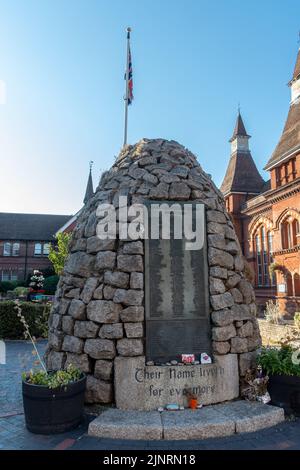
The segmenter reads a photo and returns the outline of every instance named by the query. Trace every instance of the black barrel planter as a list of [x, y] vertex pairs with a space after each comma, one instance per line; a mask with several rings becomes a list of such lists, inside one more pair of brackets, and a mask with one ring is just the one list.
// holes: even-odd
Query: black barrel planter
[[293, 414], [300, 417], [300, 376], [276, 375], [270, 375], [269, 379], [268, 388], [271, 398], [271, 404], [284, 408], [287, 414]]
[[86, 376], [84, 375], [78, 381], [70, 383], [66, 386], [54, 389], [51, 389], [45, 386], [30, 384], [23, 380], [22, 384], [23, 400], [26, 428], [33, 433], [42, 434], [55, 434], [64, 432], [76, 428], [80, 423], [83, 418], [84, 412], [84, 399], [86, 383]]

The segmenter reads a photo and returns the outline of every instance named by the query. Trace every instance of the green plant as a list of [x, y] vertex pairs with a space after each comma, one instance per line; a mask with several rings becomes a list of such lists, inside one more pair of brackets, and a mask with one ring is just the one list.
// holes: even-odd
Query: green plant
[[284, 266], [281, 265], [275, 262], [274, 262], [269, 265], [269, 274], [271, 279], [276, 271], [278, 271], [284, 274], [285, 270]]
[[263, 368], [264, 372], [268, 375], [281, 375], [300, 376], [300, 365], [293, 361], [293, 355], [296, 351], [290, 345], [286, 345], [279, 348], [272, 348], [266, 347], [262, 348], [257, 360], [258, 364]]
[[[37, 337], [47, 337], [48, 331], [48, 321], [50, 309], [50, 304], [41, 304], [29, 302], [21, 302], [23, 315], [27, 322], [33, 335]], [[23, 329], [17, 317], [17, 313], [14, 308], [15, 306], [15, 301], [0, 301], [0, 338], [13, 339], [19, 339], [23, 337]]]
[[270, 323], [277, 324], [280, 322], [280, 317], [281, 315], [279, 303], [278, 301], [274, 302], [270, 300], [266, 302], [266, 307], [264, 312], [266, 321]]
[[299, 329], [300, 331], [300, 312], [295, 312], [294, 319], [294, 325], [298, 331]]
[[17, 296], [14, 290], [8, 290], [6, 293], [6, 299], [9, 300], [15, 299]]
[[57, 275], [53, 275], [46, 278], [44, 282], [44, 286], [45, 294], [52, 295], [54, 295], [56, 290], [57, 284], [59, 280], [59, 278]]
[[44, 281], [45, 279], [41, 271], [37, 270], [35, 270], [34, 269], [33, 274], [31, 277], [29, 286], [33, 289], [38, 291], [43, 289]]
[[71, 383], [79, 380], [82, 376], [82, 372], [72, 364], [69, 364], [66, 370], [61, 370], [50, 372], [43, 370], [32, 370], [28, 373], [24, 372], [22, 374], [22, 379], [30, 384], [39, 385], [45, 386], [51, 389], [54, 389], [60, 387], [64, 387]]
[[71, 237], [71, 233], [64, 233], [62, 232], [57, 234], [56, 241], [56, 246], [50, 246], [49, 259], [53, 265], [55, 271], [57, 275], [60, 275], [63, 269], [68, 253], [69, 245]]
[[8, 291], [12, 291], [13, 290], [20, 285], [20, 281], [1, 281], [0, 284], [0, 292], [5, 293]]
[[31, 335], [30, 328], [23, 314], [21, 302], [15, 300], [14, 304], [14, 308], [17, 313], [17, 317], [23, 327], [23, 332], [25, 339], [30, 339], [33, 346], [33, 353], [37, 358], [36, 364], [39, 364], [42, 368], [42, 370], [31, 370], [27, 373], [23, 371], [22, 375], [22, 379], [28, 383], [47, 387], [51, 389], [55, 389], [61, 387], [66, 387], [70, 383], [74, 382], [80, 379], [83, 373], [77, 368], [71, 364], [69, 364], [66, 370], [50, 371], [48, 372], [45, 364], [40, 355], [36, 346], [36, 341], [35, 337]]
[[26, 296], [28, 293], [29, 289], [27, 287], [19, 286], [14, 289], [14, 292], [17, 297], [22, 296]]

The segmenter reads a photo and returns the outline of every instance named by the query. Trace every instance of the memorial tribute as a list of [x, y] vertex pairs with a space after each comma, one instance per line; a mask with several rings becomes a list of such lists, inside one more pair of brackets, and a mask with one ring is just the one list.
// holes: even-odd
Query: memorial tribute
[[[183, 205], [177, 205], [178, 215], [175, 210], [172, 221], [169, 240], [162, 239], [156, 240], [149, 239], [145, 241], [145, 303], [146, 325], [146, 359], [164, 362], [172, 360], [180, 360], [181, 354], [188, 353], [198, 355], [204, 352], [211, 353], [211, 336], [209, 316], [208, 269], [207, 261], [205, 212], [203, 204], [198, 204], [201, 214], [201, 224], [198, 228], [198, 235], [201, 239], [201, 247], [195, 250], [186, 250], [186, 239], [174, 239], [174, 226], [177, 218], [182, 219]], [[169, 208], [175, 207], [176, 201], [168, 202]], [[195, 210], [193, 211], [193, 220], [195, 226]], [[194, 210], [197, 203], [193, 202], [192, 206]], [[151, 226], [151, 216], [148, 224]]]
[[[223, 196], [189, 150], [176, 142], [162, 139], [144, 139], [134, 145], [125, 146], [111, 169], [103, 174], [96, 192], [83, 209], [72, 236], [69, 255], [59, 282], [50, 318], [49, 343], [47, 353], [47, 366], [52, 369], [62, 368], [72, 363], [87, 374], [87, 386], [86, 401], [90, 403], [114, 403], [117, 408], [131, 410], [151, 410], [171, 404], [187, 406], [188, 395], [193, 394], [203, 404], [219, 403], [239, 397], [239, 382], [249, 367], [254, 364], [257, 349], [261, 344], [256, 314], [254, 291], [248, 278], [238, 240], [230, 217], [226, 210]], [[147, 209], [140, 224], [144, 230], [141, 240], [123, 236], [124, 208], [128, 224], [134, 220], [131, 209], [136, 203]], [[117, 227], [116, 236], [110, 239], [98, 238], [106, 217], [98, 208], [106, 203], [114, 210]], [[178, 226], [186, 227], [187, 218], [183, 207], [191, 217], [191, 225], [182, 238], [178, 236]], [[161, 236], [168, 211], [170, 215], [170, 238]], [[149, 226], [159, 219], [159, 235], [152, 236]], [[161, 204], [165, 205], [163, 215], [158, 215], [152, 209]], [[191, 359], [192, 364], [183, 364], [183, 355]], [[195, 241], [189, 236], [194, 231]]]

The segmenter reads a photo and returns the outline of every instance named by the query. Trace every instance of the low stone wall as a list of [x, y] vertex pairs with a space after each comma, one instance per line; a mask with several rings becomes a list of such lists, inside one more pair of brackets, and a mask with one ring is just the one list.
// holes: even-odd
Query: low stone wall
[[[258, 322], [263, 345], [278, 345], [282, 339], [288, 336], [292, 336], [295, 329], [292, 324], [275, 324], [268, 322], [264, 319], [258, 319]], [[299, 335], [300, 337], [300, 332]]]

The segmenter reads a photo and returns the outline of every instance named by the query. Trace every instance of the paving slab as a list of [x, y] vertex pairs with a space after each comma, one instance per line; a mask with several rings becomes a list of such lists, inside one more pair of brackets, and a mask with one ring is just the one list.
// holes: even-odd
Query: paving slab
[[283, 421], [284, 421], [284, 410], [280, 408], [273, 407], [273, 409], [263, 410], [254, 417], [246, 416], [239, 419], [236, 423], [236, 433], [243, 433], [254, 432], [263, 429], [271, 427]]
[[89, 435], [102, 438], [123, 439], [146, 440], [158, 440], [162, 439], [162, 427], [160, 413], [156, 411], [125, 411], [114, 408], [112, 408], [102, 412], [97, 418], [90, 423], [88, 431]]
[[216, 411], [212, 405], [198, 410], [187, 410], [175, 412], [166, 411], [161, 414], [163, 430], [163, 438], [169, 440], [174, 440], [205, 439], [213, 437], [222, 437], [231, 435], [235, 433], [235, 420], [224, 416]]
[[88, 432], [90, 436], [113, 439], [142, 440], [200, 440], [230, 436], [239, 433], [248, 433], [271, 427], [284, 421], [284, 411], [280, 408], [255, 402], [247, 402], [243, 399], [223, 404], [207, 406], [197, 410], [167, 411], [160, 412], [156, 411], [128, 411], [111, 408], [102, 412], [89, 426]]
[[267, 405], [257, 402], [252, 402], [239, 400], [231, 403], [229, 407], [228, 404], [221, 404], [216, 406], [217, 411], [227, 417], [232, 419], [234, 417], [236, 425], [236, 433], [240, 433], [253, 432], [273, 426], [283, 421], [284, 421], [284, 409], [275, 406]]
[[[18, 340], [5, 340], [6, 350], [6, 364], [0, 364], [0, 417], [7, 417], [23, 413], [22, 384], [22, 372], [25, 370], [30, 370], [34, 365], [36, 358], [32, 353], [32, 345], [30, 341]], [[47, 345], [47, 340], [39, 340], [37, 344], [38, 351], [42, 357], [44, 353]]]

